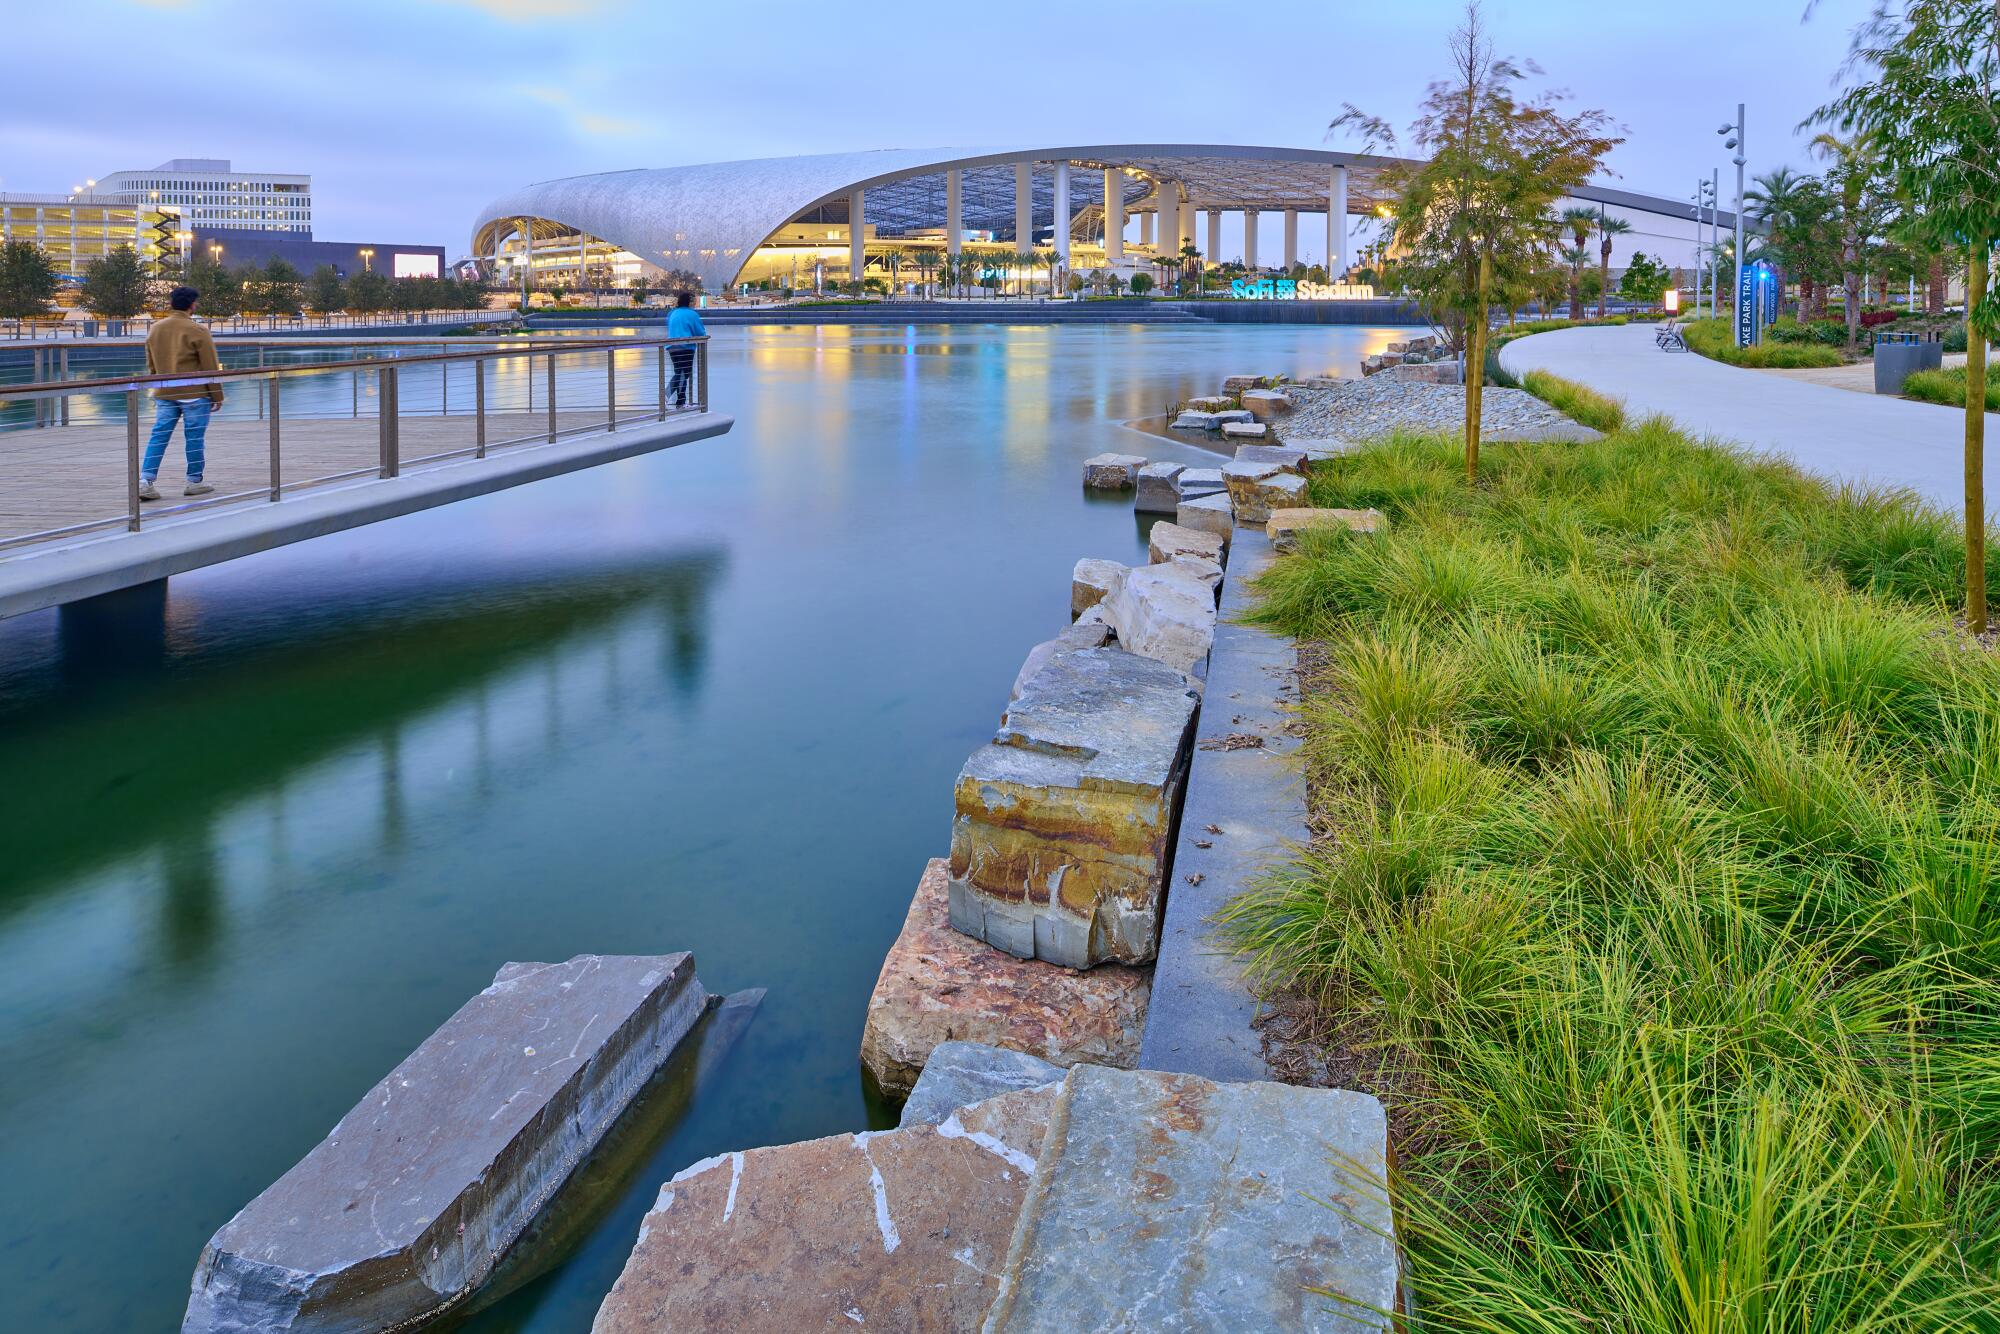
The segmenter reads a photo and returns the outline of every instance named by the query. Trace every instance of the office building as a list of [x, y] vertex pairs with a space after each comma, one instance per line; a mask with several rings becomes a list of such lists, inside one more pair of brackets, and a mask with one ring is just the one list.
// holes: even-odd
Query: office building
[[80, 197], [93, 200], [178, 209], [189, 226], [205, 229], [223, 228], [283, 231], [310, 236], [312, 228], [311, 176], [304, 174], [235, 171], [227, 159], [174, 159], [148, 170], [119, 171], [76, 187]]

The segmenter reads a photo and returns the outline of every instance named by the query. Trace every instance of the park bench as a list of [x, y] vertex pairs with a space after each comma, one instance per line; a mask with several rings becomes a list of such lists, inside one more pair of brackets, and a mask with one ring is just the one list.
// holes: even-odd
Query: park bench
[[1656, 327], [1656, 345], [1663, 350], [1671, 352], [1677, 351], [1684, 352], [1688, 350], [1681, 327], [1677, 321], [1667, 321]]

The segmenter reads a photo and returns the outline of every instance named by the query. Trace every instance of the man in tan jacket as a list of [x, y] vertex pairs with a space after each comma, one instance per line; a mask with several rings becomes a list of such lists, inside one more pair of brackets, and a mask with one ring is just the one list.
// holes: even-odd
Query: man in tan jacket
[[[213, 493], [214, 487], [203, 482], [205, 458], [204, 441], [212, 410], [224, 402], [220, 382], [209, 381], [180, 385], [164, 385], [153, 391], [157, 404], [155, 422], [142, 460], [139, 493], [142, 501], [160, 498], [155, 482], [177, 420], [182, 426], [187, 468], [186, 497]], [[182, 375], [221, 369], [214, 342], [208, 331], [189, 316], [200, 294], [189, 286], [178, 286], [170, 295], [171, 314], [154, 324], [146, 339], [147, 374]]]

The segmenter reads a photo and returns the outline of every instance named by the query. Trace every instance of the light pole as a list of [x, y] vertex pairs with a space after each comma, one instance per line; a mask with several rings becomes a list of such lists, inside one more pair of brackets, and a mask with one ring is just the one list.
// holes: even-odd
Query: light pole
[[1736, 120], [1720, 127], [1717, 134], [1727, 136], [1724, 147], [1734, 150], [1732, 161], [1736, 168], [1735, 233], [1736, 302], [1738, 307], [1734, 312], [1736, 327], [1736, 344], [1740, 347], [1748, 345], [1750, 329], [1745, 320], [1742, 297], [1744, 254], [1744, 216], [1743, 211], [1746, 155], [1745, 104], [1739, 102]]
[[1719, 279], [1719, 168], [1713, 168], [1709, 188], [1710, 206], [1710, 316], [1714, 319], [1718, 314], [1716, 291]]
[[1707, 184], [1706, 180], [1698, 180], [1697, 189], [1692, 198], [1694, 205], [1694, 219], [1696, 223], [1694, 276], [1695, 282], [1693, 307], [1696, 318], [1700, 316], [1703, 285], [1704, 258], [1703, 211]]
[[372, 272], [372, 258], [375, 252], [372, 248], [361, 248], [358, 253], [364, 259], [364, 272]]

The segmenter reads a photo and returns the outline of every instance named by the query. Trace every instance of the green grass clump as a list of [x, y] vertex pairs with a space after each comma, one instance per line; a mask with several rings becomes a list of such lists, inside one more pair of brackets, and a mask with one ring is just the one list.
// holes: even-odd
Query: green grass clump
[[1530, 371], [1521, 379], [1521, 387], [1583, 425], [1604, 432], [1616, 430], [1624, 424], [1625, 415], [1622, 403], [1572, 381], [1541, 371]]
[[[1963, 366], [1946, 369], [1915, 371], [1905, 378], [1903, 396], [1923, 401], [1965, 409], [1969, 393], [1968, 376]], [[2000, 377], [1989, 373], [1985, 391], [1985, 404], [1988, 411], [2000, 411]]]
[[1412, 1288], [1427, 1324], [1446, 1330], [2000, 1330], [2000, 660], [1950, 630], [1963, 553], [1953, 522], [1901, 493], [1831, 489], [1782, 465], [1696, 444], [1654, 419], [1585, 445], [1488, 445], [1479, 487], [1465, 486], [1455, 440], [1398, 437], [1321, 466], [1310, 483], [1314, 505], [1382, 508], [1392, 522], [1375, 538], [1314, 534], [1261, 578], [1261, 619], [1320, 646], [1325, 666], [1302, 700], [1316, 843], [1229, 910], [1230, 929], [1266, 978], [1315, 1000], [1348, 1046], [1372, 1055], [1398, 1124], [1396, 1197]]
[[1684, 340], [1691, 351], [1728, 364], [1748, 368], [1787, 369], [1830, 367], [1845, 364], [1843, 354], [1835, 348], [1811, 344], [1768, 342], [1746, 348], [1735, 347], [1732, 320], [1719, 318], [1690, 321], [1681, 326]]

